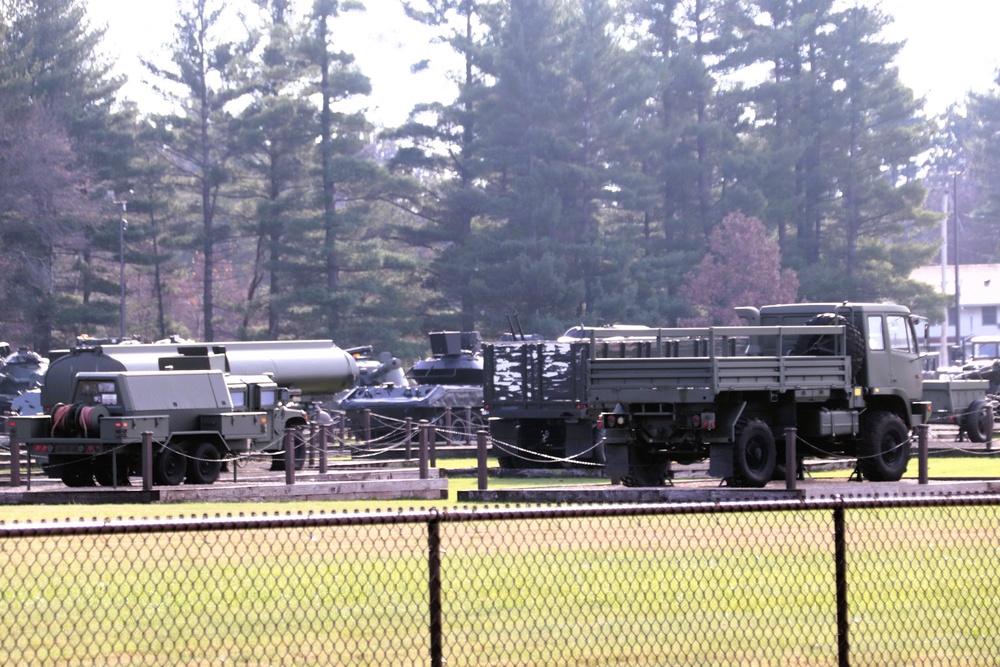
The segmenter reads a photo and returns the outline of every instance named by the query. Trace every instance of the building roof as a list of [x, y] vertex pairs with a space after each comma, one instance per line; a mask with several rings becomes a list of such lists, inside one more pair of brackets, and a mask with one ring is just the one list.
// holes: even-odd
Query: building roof
[[[960, 304], [964, 306], [1000, 305], [1000, 264], [959, 264]], [[941, 293], [954, 294], [955, 268], [952, 264], [942, 269], [941, 265], [929, 265], [916, 268], [910, 275], [911, 279], [931, 285]]]

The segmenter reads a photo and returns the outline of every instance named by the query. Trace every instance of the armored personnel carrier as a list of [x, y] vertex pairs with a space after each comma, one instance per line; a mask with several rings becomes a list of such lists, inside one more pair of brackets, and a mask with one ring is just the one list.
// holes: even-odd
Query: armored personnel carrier
[[436, 425], [439, 439], [447, 441], [464, 441], [469, 433], [484, 427], [482, 414], [483, 392], [483, 365], [480, 334], [476, 331], [442, 331], [429, 334], [432, 356], [416, 363], [405, 373], [405, 383], [387, 382], [378, 385], [357, 387], [340, 402], [340, 409], [344, 411], [353, 434], [360, 439], [369, 439], [374, 442], [400, 442], [406, 437], [405, 420], [411, 418], [414, 424], [426, 419]]

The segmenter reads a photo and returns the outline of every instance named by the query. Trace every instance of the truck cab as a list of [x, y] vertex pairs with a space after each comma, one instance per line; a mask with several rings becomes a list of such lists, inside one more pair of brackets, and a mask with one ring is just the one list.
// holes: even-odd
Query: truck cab
[[[921, 356], [916, 330], [917, 318], [905, 306], [890, 304], [858, 303], [805, 303], [766, 306], [757, 311], [756, 323], [763, 326], [818, 324], [819, 317], [825, 323], [845, 326], [844, 349], [838, 351], [833, 340], [805, 340], [798, 338], [786, 342], [783, 354], [849, 354], [852, 358], [855, 384], [864, 388], [866, 395], [879, 402], [895, 402], [899, 414], [911, 414], [906, 405], [912, 401], [920, 401], [922, 397], [922, 381]], [[738, 314], [752, 318], [753, 308], [740, 308]]]

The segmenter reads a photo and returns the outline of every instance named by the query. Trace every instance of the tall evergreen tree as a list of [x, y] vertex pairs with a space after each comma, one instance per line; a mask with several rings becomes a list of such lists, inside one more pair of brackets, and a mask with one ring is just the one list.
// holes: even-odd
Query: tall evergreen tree
[[4, 4], [3, 22], [6, 47], [0, 57], [0, 88], [3, 98], [3, 114], [7, 123], [25, 124], [22, 129], [35, 128], [35, 140], [68, 142], [64, 149], [52, 144], [33, 158], [64, 156], [63, 160], [53, 165], [53, 179], [45, 179], [52, 186], [61, 172], [64, 184], [76, 192], [51, 192], [44, 214], [37, 210], [29, 226], [4, 237], [8, 251], [41, 268], [55, 280], [27, 281], [15, 294], [24, 297], [23, 310], [8, 303], [10, 310], [20, 310], [30, 324], [32, 341], [37, 348], [47, 351], [54, 333], [64, 338], [80, 332], [79, 326], [112, 324], [117, 311], [107, 299], [79, 307], [90, 299], [91, 290], [118, 293], [117, 280], [103, 280], [94, 256], [102, 249], [93, 245], [100, 236], [100, 206], [96, 203], [114, 183], [124, 181], [130, 152], [130, 115], [127, 109], [117, 112], [113, 106], [121, 82], [110, 75], [110, 65], [100, 57], [98, 48], [104, 32], [90, 28], [83, 4], [77, 0], [19, 0]]
[[[472, 237], [474, 219], [483, 213], [485, 205], [483, 193], [477, 181], [481, 174], [481, 162], [478, 156], [479, 109], [485, 86], [482, 68], [485, 43], [483, 14], [494, 11], [494, 3], [472, 0], [426, 0], [422, 4], [406, 3], [406, 12], [412, 19], [442, 30], [441, 38], [461, 57], [462, 69], [456, 75], [459, 91], [454, 101], [417, 105], [404, 125], [385, 134], [397, 144], [390, 168], [419, 177], [424, 186], [423, 196], [414, 211], [427, 223], [414, 228], [404, 237], [415, 247], [445, 248], [434, 264], [428, 284], [436, 287], [441, 299], [430, 307], [435, 320], [431, 328], [457, 328], [470, 331], [476, 327], [477, 308], [469, 287], [473, 266], [455, 260], [455, 255], [462, 253]], [[457, 322], [448, 322], [449, 304], [458, 302]], [[413, 69], [418, 73], [427, 63], [417, 63]]]
[[215, 274], [217, 267], [216, 245], [228, 232], [221, 205], [222, 190], [230, 179], [232, 166], [231, 143], [227, 134], [232, 120], [229, 104], [247, 93], [245, 79], [239, 76], [239, 69], [256, 46], [253, 35], [244, 35], [239, 41], [227, 38], [231, 26], [222, 22], [226, 5], [220, 0], [192, 0], [191, 5], [180, 11], [175, 40], [171, 48], [172, 68], [166, 69], [147, 62], [150, 70], [167, 84], [161, 90], [180, 109], [170, 120], [173, 133], [169, 145], [178, 177], [192, 196], [197, 208], [191, 214], [200, 221], [201, 229], [197, 237], [200, 247], [202, 267], [202, 328], [205, 341], [215, 341]]
[[241, 186], [246, 198], [255, 202], [249, 216], [255, 241], [253, 269], [248, 283], [241, 335], [254, 335], [254, 315], [260, 301], [265, 311], [264, 331], [270, 340], [281, 337], [285, 316], [290, 306], [286, 276], [301, 267], [294, 239], [303, 235], [308, 203], [309, 170], [312, 165], [315, 108], [300, 92], [307, 83], [307, 65], [300, 47], [302, 34], [296, 30], [289, 0], [255, 0], [261, 9], [266, 37], [260, 56], [248, 68], [248, 86], [251, 101], [234, 121], [234, 141], [239, 144], [239, 160], [244, 176]]

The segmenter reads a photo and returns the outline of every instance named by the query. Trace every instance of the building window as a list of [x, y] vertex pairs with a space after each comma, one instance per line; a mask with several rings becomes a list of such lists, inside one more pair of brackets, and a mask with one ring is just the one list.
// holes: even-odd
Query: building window
[[982, 325], [997, 325], [997, 307], [995, 306], [982, 306]]

